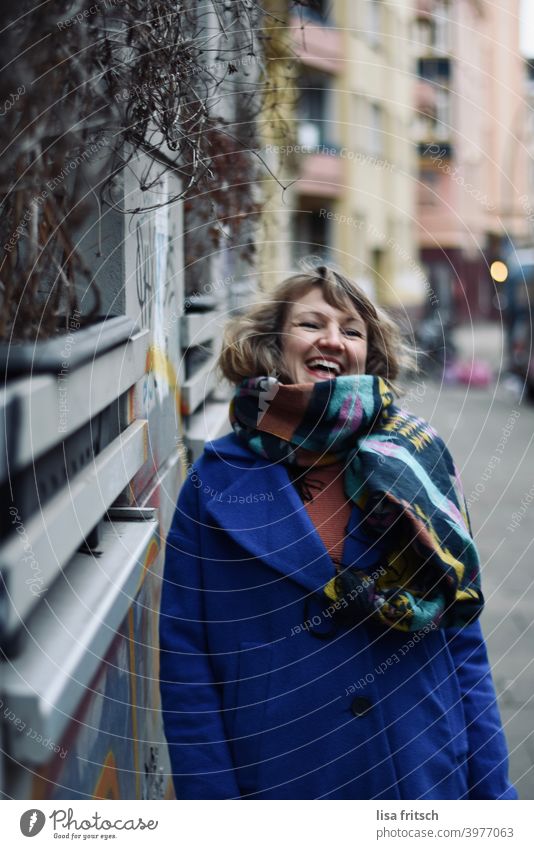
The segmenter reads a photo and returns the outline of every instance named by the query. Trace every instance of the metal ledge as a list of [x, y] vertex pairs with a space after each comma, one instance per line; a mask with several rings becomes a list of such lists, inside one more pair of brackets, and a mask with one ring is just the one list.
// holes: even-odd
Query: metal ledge
[[182, 348], [199, 345], [221, 335], [222, 328], [220, 323], [223, 317], [221, 313], [217, 311], [210, 311], [203, 313], [189, 313], [181, 317], [181, 327], [180, 342]]
[[42, 594], [47, 592], [63, 566], [70, 558], [146, 460], [147, 456], [147, 421], [137, 420], [98, 455], [93, 463], [71, 479], [67, 487], [49, 501], [44, 509], [13, 535], [0, 552], [0, 566], [9, 601], [3, 626], [4, 636], [11, 636], [25, 619]]
[[4, 395], [0, 399], [0, 414], [4, 415], [4, 408], [16, 399], [18, 404], [16, 449], [9, 458], [9, 474], [13, 474], [33, 462], [38, 457], [89, 421], [139, 380], [146, 371], [146, 355], [149, 339], [149, 330], [141, 330], [126, 343], [75, 369], [66, 368], [57, 375], [33, 375], [10, 382]]
[[216, 401], [210, 400], [198, 411], [188, 419], [185, 437], [186, 444], [191, 450], [193, 462], [199, 458], [203, 451], [205, 443], [215, 439], [231, 431], [228, 413], [229, 409], [228, 401]]
[[3, 681], [2, 696], [4, 703], [26, 726], [11, 724], [8, 729], [12, 757], [27, 763], [44, 764], [51, 758], [51, 750], [27, 734], [30, 728], [55, 745], [59, 745], [64, 734], [133, 602], [142, 574], [146, 551], [157, 534], [157, 521], [139, 522], [104, 523], [101, 552], [99, 556], [77, 553], [48, 594], [45, 601], [29, 618], [21, 643], [21, 652], [15, 660], [0, 665]]
[[181, 388], [181, 410], [183, 415], [189, 415], [195, 411], [206, 397], [210, 394], [217, 384], [216, 365], [219, 351], [217, 350], [198, 370], [194, 375], [185, 382]]

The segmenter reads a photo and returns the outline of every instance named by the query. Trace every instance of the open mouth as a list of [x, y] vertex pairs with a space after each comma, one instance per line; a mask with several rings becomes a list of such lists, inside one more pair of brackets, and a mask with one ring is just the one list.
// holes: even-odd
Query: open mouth
[[339, 363], [335, 361], [329, 360], [322, 358], [315, 358], [306, 362], [305, 365], [306, 370], [314, 376], [324, 380], [335, 378], [341, 375], [343, 370]]

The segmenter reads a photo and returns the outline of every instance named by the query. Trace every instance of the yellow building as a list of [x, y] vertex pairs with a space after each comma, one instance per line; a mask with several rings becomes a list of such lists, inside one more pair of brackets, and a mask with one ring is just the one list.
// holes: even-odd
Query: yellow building
[[[291, 85], [279, 92], [280, 108], [284, 110], [285, 126], [269, 124], [265, 138], [267, 159], [287, 187], [285, 193], [273, 182], [267, 183], [268, 197], [261, 243], [262, 284], [268, 287], [315, 256], [333, 263], [351, 275], [378, 300], [398, 312], [415, 310], [424, 301], [426, 280], [418, 261], [415, 238], [415, 151], [411, 140], [414, 94], [413, 59], [409, 40], [411, 12], [405, 3], [383, 3], [379, 0], [358, 0], [354, 3], [315, 3], [315, 11], [306, 10], [289, 18], [287, 43], [293, 50]], [[289, 51], [281, 58], [288, 76]]]

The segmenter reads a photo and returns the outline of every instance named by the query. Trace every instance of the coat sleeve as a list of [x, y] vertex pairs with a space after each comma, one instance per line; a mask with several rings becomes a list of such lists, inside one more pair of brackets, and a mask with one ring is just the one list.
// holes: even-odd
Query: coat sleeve
[[468, 757], [469, 783], [469, 799], [518, 799], [517, 792], [508, 779], [508, 752], [499, 712], [485, 644], [479, 621], [462, 628], [452, 628], [445, 630], [449, 647], [456, 670], [461, 692], [469, 744]]
[[201, 531], [196, 490], [188, 478], [181, 491], [173, 521], [167, 540], [160, 615], [160, 686], [164, 729], [170, 754], [175, 792], [178, 799], [228, 799], [240, 796], [231, 756], [222, 721], [220, 693], [213, 676], [206, 639], [199, 540]]

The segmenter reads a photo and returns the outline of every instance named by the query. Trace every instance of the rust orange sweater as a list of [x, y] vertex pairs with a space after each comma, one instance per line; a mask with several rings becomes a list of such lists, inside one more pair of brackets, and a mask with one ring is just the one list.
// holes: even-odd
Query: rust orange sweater
[[290, 467], [292, 480], [303, 501], [306, 509], [335, 565], [336, 570], [340, 568], [346, 529], [352, 509], [352, 504], [347, 498], [344, 491], [344, 466], [341, 462], [328, 466], [314, 467], [310, 469]]

